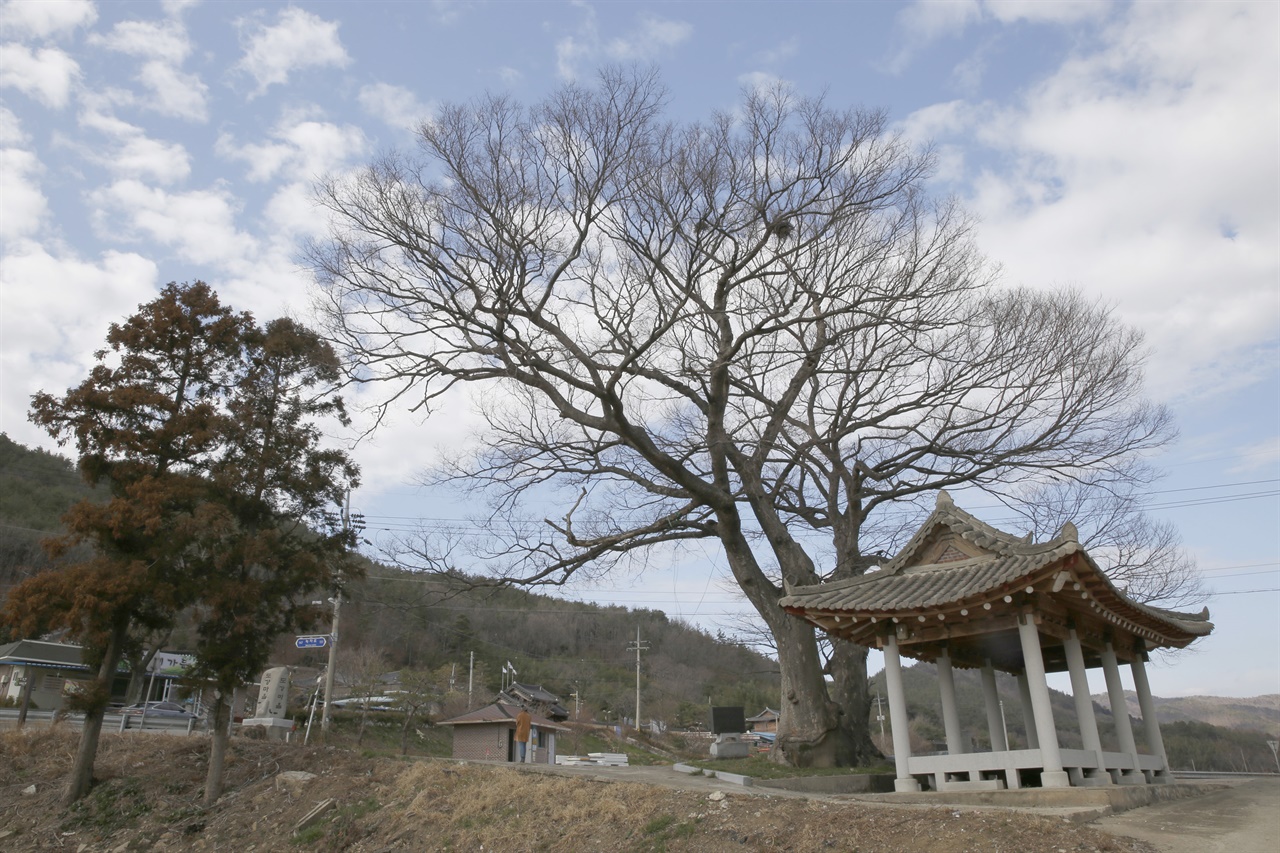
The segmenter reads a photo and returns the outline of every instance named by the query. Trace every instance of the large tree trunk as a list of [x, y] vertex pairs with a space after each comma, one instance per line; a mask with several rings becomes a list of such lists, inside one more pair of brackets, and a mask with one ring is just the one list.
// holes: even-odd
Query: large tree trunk
[[852, 745], [855, 764], [863, 766], [879, 763], [884, 757], [871, 738], [870, 727], [870, 710], [871, 698], [867, 673], [868, 648], [838, 639], [832, 639], [833, 647], [829, 668], [833, 681], [830, 687], [831, 697], [841, 711], [840, 725]]
[[93, 700], [85, 710], [85, 718], [76, 755], [62, 802], [62, 806], [70, 806], [88, 793], [92, 786], [94, 764], [107, 704], [110, 700], [111, 689], [128, 627], [126, 623], [114, 629], [109, 639], [100, 664], [97, 677], [91, 688], [94, 692]]
[[784, 620], [773, 629], [782, 673], [781, 688], [782, 694], [778, 734], [771, 756], [777, 762], [799, 767], [834, 767], [855, 765], [857, 756], [850, 732], [844, 722], [848, 716], [828, 695], [814, 629], [806, 623], [784, 614]]
[[203, 803], [204, 808], [212, 807], [222, 793], [226, 751], [229, 734], [231, 711], [222, 690], [215, 692], [215, 700], [210, 715], [210, 754]]

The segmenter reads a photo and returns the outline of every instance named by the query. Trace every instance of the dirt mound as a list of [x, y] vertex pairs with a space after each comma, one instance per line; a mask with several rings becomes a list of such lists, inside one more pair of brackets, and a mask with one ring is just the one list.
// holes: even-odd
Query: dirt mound
[[[68, 810], [57, 805], [76, 742], [76, 732], [43, 729], [0, 733], [0, 848], [9, 852], [63, 850], [77, 853], [204, 850], [422, 851], [451, 850], [516, 851], [557, 850], [658, 851], [786, 850], [791, 851], [1011, 851], [1091, 851], [1151, 853], [1150, 846], [1058, 820], [1010, 813], [881, 807], [851, 802], [785, 799], [561, 777], [443, 760], [367, 757], [345, 750], [233, 739], [226, 770], [226, 795], [209, 811], [199, 808], [207, 757], [207, 739], [141, 734], [104, 734], [97, 764], [97, 783], [88, 798]], [[319, 806], [326, 806], [308, 827], [297, 828]]]

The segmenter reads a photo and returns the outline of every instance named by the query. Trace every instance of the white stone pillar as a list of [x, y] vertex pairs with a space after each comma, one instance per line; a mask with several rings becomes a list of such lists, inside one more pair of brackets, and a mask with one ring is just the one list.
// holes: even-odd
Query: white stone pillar
[[1162, 780], [1167, 778], [1168, 762], [1159, 727], [1156, 711], [1145, 668], [1144, 655], [1140, 655], [1131, 662], [1131, 670], [1141, 709], [1146, 742], [1151, 753], [1159, 758], [1161, 763], [1160, 776]]
[[995, 671], [988, 658], [981, 670], [981, 676], [990, 740], [993, 752], [1000, 752], [1008, 750], [1007, 738], [1002, 715]]
[[1033, 619], [1029, 614], [1019, 619], [1019, 633], [1024, 661], [1024, 669], [1029, 685], [1035, 724], [1039, 739], [1043, 769], [1041, 775], [1041, 787], [1070, 787], [1070, 780], [1063, 768], [1050, 699], [1038, 632]]
[[1020, 672], [1016, 676], [1020, 697], [1024, 726], [1028, 742], [1027, 746], [1031, 749], [1039, 749], [1039, 741], [1034, 719], [1031, 694], [1028, 678], [1025, 672]]
[[890, 719], [896, 771], [895, 792], [919, 792], [919, 783], [911, 776], [909, 768], [910, 752], [909, 722], [902, 679], [900, 658], [896, 636], [891, 627], [883, 651], [885, 661], [886, 687], [890, 709]]
[[1097, 774], [1105, 774], [1105, 762], [1092, 701], [1089, 688], [1082, 647], [1074, 627], [1064, 645], [1072, 687], [1073, 698], [1084, 749], [1095, 753], [1098, 763]]
[[945, 647], [937, 660], [938, 679], [948, 754], [954, 755], [968, 753], [963, 739], [956, 698], [953, 671], [948, 651]]
[[1116, 729], [1119, 751], [1129, 755], [1134, 763], [1134, 772], [1137, 772], [1137, 749], [1121, 681], [1118, 660], [1111, 643], [1107, 642], [1101, 654], [1111, 709]]

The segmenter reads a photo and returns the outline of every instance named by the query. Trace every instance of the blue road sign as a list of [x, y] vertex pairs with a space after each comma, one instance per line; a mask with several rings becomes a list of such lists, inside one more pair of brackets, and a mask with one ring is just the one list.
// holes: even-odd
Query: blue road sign
[[327, 636], [320, 635], [318, 636], [300, 636], [296, 638], [295, 644], [297, 648], [324, 648], [328, 642]]

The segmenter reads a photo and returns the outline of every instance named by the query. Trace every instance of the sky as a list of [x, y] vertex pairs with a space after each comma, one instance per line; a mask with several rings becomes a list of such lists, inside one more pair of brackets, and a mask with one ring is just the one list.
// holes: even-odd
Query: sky
[[[606, 63], [654, 65], [670, 91], [669, 118], [693, 122], [734, 107], [745, 90], [779, 81], [833, 104], [887, 109], [896, 130], [937, 152], [932, 191], [955, 196], [980, 220], [979, 242], [1008, 284], [1080, 290], [1103, 301], [1147, 336], [1147, 393], [1174, 411], [1181, 435], [1156, 461], [1168, 475], [1152, 488], [1152, 512], [1175, 523], [1204, 576], [1215, 633], [1186, 652], [1160, 658], [1149, 671], [1157, 696], [1280, 694], [1280, 49], [1280, 4], [1272, 2], [813, 2], [308, 2], [8, 0], [0, 5], [0, 429], [17, 442], [55, 448], [26, 418], [31, 394], [58, 393], [84, 379], [110, 322], [126, 318], [170, 281], [206, 280], [237, 310], [309, 320], [314, 289], [298, 250], [327, 227], [311, 196], [315, 179], [356, 168], [387, 151], [413, 149], [415, 126], [446, 104], [500, 91], [531, 102], [569, 81], [589, 82]], [[414, 475], [466, 435], [466, 416], [422, 420], [405, 414], [354, 447], [364, 483], [352, 499], [375, 543], [420, 523], [468, 529], [455, 499], [419, 488]], [[696, 547], [643, 573], [570, 588], [568, 597], [657, 609], [711, 631], [734, 631], [747, 611], [714, 548]], [[999, 527], [992, 507], [961, 505]]]

